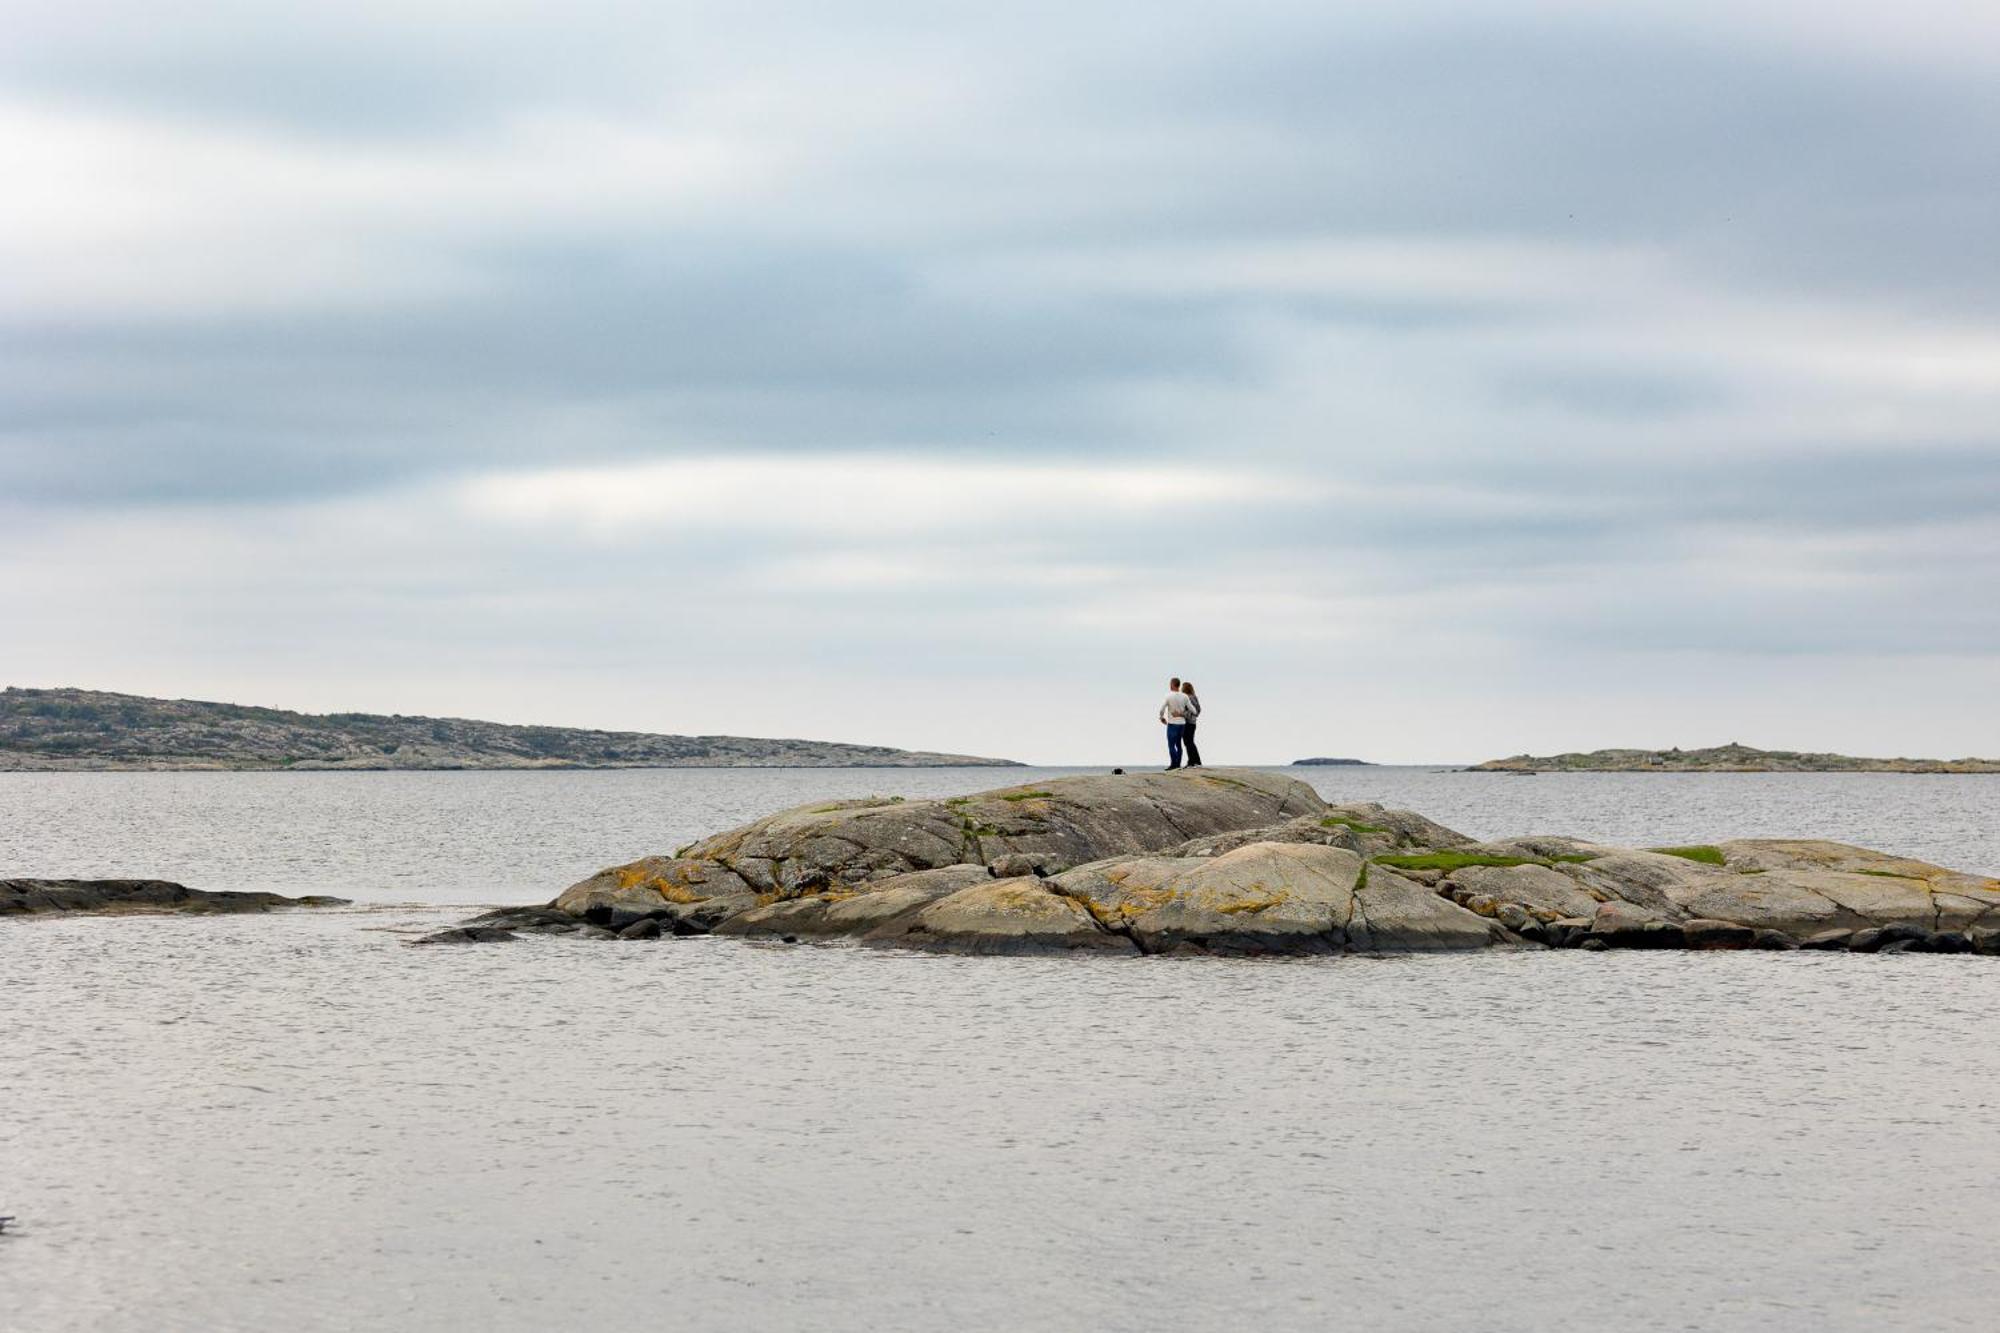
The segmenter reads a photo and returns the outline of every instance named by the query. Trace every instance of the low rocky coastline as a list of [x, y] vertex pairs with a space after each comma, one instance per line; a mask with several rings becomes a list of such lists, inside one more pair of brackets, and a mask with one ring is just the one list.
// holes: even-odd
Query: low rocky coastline
[[266, 892], [202, 891], [169, 881], [138, 879], [0, 879], [0, 916], [175, 914], [229, 914], [258, 913], [280, 908], [346, 906], [350, 900], [322, 895], [309, 895], [295, 898]]
[[466, 719], [357, 713], [317, 714], [216, 702], [160, 699], [90, 690], [0, 688], [0, 773], [114, 771], [420, 771], [660, 768], [1021, 766], [1012, 760], [815, 740], [614, 732], [568, 727], [514, 725]]
[[1662, 750], [1610, 749], [1545, 756], [1521, 755], [1487, 761], [1464, 771], [1514, 773], [1567, 772], [1672, 772], [1701, 773], [1844, 772], [1932, 774], [2000, 774], [2000, 760], [1969, 758], [1949, 760], [1898, 758], [1869, 758], [1830, 753], [1765, 750], [1732, 742], [1722, 746], [1685, 750], [1677, 748]]
[[1199, 770], [1176, 773], [1073, 777], [942, 800], [867, 799], [801, 805], [680, 849], [599, 872], [542, 906], [496, 910], [422, 943], [491, 942], [544, 933], [631, 940], [709, 934], [788, 942], [839, 942], [957, 954], [1309, 955], [1494, 949], [1788, 949], [2000, 954], [2000, 880], [1843, 844], [1815, 840], [1749, 839], [1682, 847], [1624, 848], [1546, 834], [1481, 843], [1417, 814], [1370, 803], [1327, 804], [1299, 780], [1251, 770]]

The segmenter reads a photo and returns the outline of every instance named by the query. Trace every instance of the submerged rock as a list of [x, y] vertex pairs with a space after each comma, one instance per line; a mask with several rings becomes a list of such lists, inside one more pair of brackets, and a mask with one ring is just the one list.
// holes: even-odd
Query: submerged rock
[[345, 906], [350, 900], [321, 895], [291, 897], [265, 892], [201, 891], [168, 881], [132, 879], [79, 880], [0, 879], [0, 915], [85, 914], [216, 914], [264, 912], [276, 908]]
[[513, 930], [499, 927], [471, 925], [464, 925], [439, 931], [411, 941], [414, 946], [503, 942], [512, 941], [518, 938]]

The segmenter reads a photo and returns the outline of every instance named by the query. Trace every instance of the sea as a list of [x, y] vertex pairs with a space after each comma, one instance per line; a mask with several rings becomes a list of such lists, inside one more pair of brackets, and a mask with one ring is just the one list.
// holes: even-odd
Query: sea
[[[479, 905], [539, 902], [595, 871], [803, 801], [870, 794], [945, 795], [1093, 770], [1012, 769], [398, 773], [0, 774], [0, 876], [131, 876], [354, 899], [348, 909], [207, 918], [131, 917], [0, 921], [0, 1216], [0, 1330], [590, 1330], [1993, 1329], [2000, 1296], [2000, 959], [1918, 955], [1553, 953], [1307, 960], [957, 958], [708, 939], [409, 947]], [[1875, 774], [1472, 774], [1441, 768], [1289, 768], [1332, 800], [1381, 800], [1484, 838], [1543, 831], [1644, 846], [1759, 836], [1823, 837], [2000, 874], [2000, 777]]]

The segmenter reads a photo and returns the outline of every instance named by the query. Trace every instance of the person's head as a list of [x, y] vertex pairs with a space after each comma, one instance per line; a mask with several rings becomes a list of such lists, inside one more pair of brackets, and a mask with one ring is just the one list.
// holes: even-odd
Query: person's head
[[1170, 691], [1179, 691], [1181, 688], [1181, 681], [1177, 678], [1171, 678], [1169, 684]]
[[1180, 688], [1183, 693], [1192, 696], [1195, 692], [1195, 688], [1192, 681], [1183, 681]]

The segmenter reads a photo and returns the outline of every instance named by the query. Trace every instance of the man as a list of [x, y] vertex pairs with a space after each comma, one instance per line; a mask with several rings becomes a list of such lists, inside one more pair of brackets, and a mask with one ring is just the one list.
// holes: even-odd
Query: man
[[1182, 691], [1179, 677], [1170, 680], [1169, 691], [1159, 711], [1159, 720], [1166, 725], [1168, 751], [1170, 762], [1167, 771], [1174, 771], [1182, 766], [1183, 739], [1190, 716], [1190, 701]]

